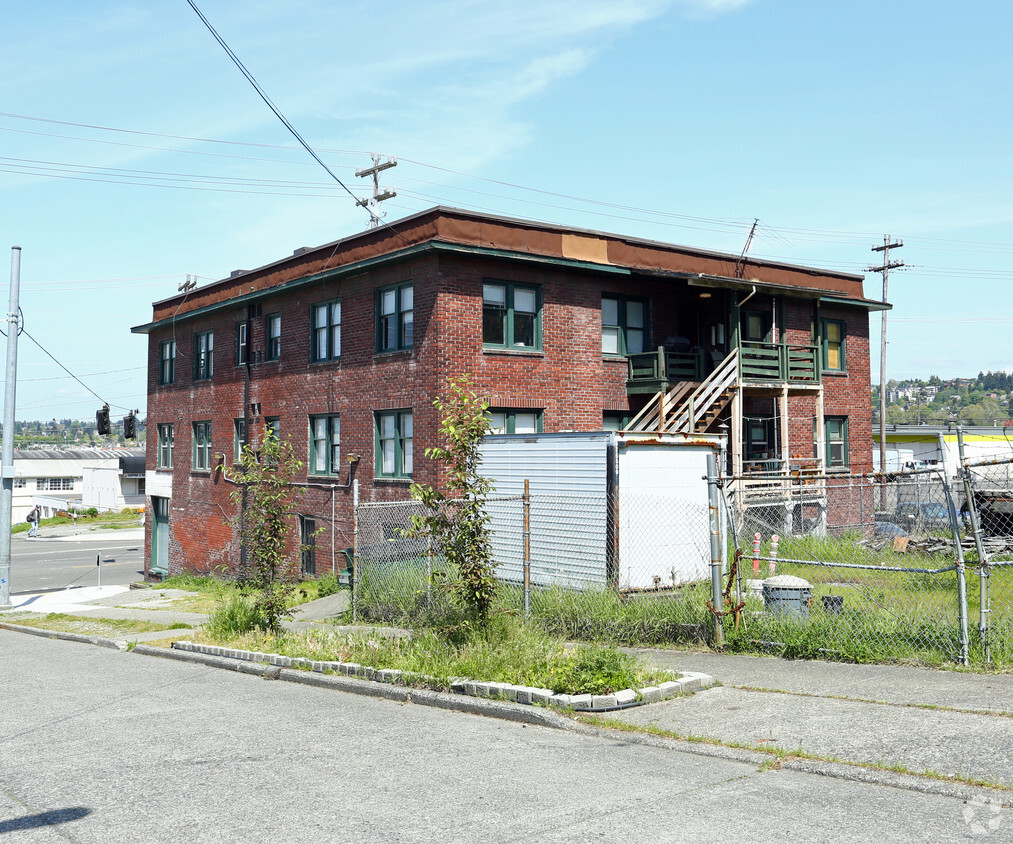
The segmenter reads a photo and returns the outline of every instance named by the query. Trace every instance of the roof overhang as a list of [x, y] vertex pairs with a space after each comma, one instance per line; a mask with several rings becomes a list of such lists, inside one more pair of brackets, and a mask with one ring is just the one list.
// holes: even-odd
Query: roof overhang
[[400, 250], [309, 275], [250, 293], [229, 298], [183, 314], [132, 327], [131, 332], [137, 334], [148, 334], [163, 327], [226, 310], [232, 310], [273, 297], [281, 293], [361, 274], [374, 269], [406, 261], [428, 254], [455, 254], [490, 258], [526, 264], [557, 267], [607, 275], [630, 276], [632, 271], [626, 267], [506, 250], [436, 241], [430, 241]]
[[835, 296], [832, 291], [822, 288], [783, 284], [703, 274], [680, 274], [676, 277], [685, 278], [690, 287], [717, 288], [749, 293], [766, 293], [776, 295], [789, 295], [796, 298], [807, 298], [830, 304], [863, 308], [868, 311], [880, 311], [893, 309], [891, 304], [878, 301], [852, 298], [845, 296]]

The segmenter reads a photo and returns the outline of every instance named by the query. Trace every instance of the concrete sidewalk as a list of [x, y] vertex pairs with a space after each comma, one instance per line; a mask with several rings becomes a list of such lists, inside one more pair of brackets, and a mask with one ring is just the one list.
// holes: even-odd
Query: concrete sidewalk
[[710, 739], [726, 744], [765, 750], [777, 749], [858, 764], [891, 767], [915, 773], [931, 773], [1013, 787], [1013, 675], [977, 674], [903, 666], [842, 664], [707, 653], [689, 653], [646, 649], [635, 651], [643, 662], [662, 668], [708, 672], [723, 685], [693, 695], [614, 714], [618, 721], [666, 730], [681, 736]]

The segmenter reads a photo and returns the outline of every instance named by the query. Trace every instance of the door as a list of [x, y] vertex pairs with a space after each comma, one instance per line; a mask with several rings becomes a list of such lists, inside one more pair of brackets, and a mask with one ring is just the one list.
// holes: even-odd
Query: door
[[151, 544], [151, 551], [150, 570], [164, 575], [168, 575], [169, 519], [169, 507], [170, 499], [152, 496], [152, 514], [153, 518]]
[[308, 516], [300, 516], [301, 569], [303, 576], [312, 576], [316, 575], [315, 560], [315, 545], [316, 529], [315, 518]]

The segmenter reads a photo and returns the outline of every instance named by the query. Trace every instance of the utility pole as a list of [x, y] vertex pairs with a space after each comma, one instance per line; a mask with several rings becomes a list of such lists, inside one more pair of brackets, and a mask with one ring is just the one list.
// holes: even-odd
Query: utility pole
[[15, 403], [17, 368], [17, 344], [20, 327], [19, 306], [20, 262], [21, 246], [13, 246], [12, 251], [9, 307], [6, 321], [8, 325], [7, 338], [7, 357], [6, 376], [0, 466], [0, 544], [0, 610], [11, 609], [10, 592], [10, 572], [13, 484], [15, 473], [13, 459], [15, 431]]
[[[886, 368], [887, 346], [887, 310], [882, 310], [882, 319], [880, 377], [880, 472], [886, 472]], [[903, 247], [903, 241], [891, 242], [890, 235], [884, 235], [884, 242], [882, 246], [871, 247], [873, 252], [883, 252], [883, 262], [880, 267], [868, 267], [867, 272], [877, 272], [882, 274], [882, 303], [887, 304], [888, 282], [889, 270], [904, 267], [903, 261], [890, 261], [890, 250]]]
[[381, 155], [372, 153], [371, 158], [374, 166], [368, 168], [356, 170], [355, 175], [362, 178], [371, 177], [373, 184], [373, 193], [371, 197], [357, 200], [356, 204], [366, 209], [370, 215], [370, 228], [375, 228], [381, 223], [380, 216], [376, 210], [381, 202], [397, 195], [395, 190], [387, 188], [381, 190], [378, 180], [379, 173], [387, 169], [397, 166], [397, 159], [389, 156], [386, 161], [381, 163]]

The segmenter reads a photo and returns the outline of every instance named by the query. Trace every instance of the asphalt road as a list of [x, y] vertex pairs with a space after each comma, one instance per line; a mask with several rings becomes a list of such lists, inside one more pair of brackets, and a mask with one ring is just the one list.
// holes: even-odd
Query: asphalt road
[[77, 538], [47, 538], [29, 539], [19, 536], [12, 539], [10, 585], [12, 594], [62, 588], [72, 585], [96, 586], [98, 581], [96, 560], [100, 555], [102, 585], [127, 585], [140, 579], [143, 571], [143, 539], [118, 537], [114, 530], [102, 535]]
[[621, 734], [593, 735], [518, 724], [261, 678], [208, 667], [0, 630], [5, 675], [0, 686], [0, 837], [6, 842], [380, 842], [484, 841], [769, 842], [802, 841], [895, 842], [1008, 840], [1008, 814], [948, 797], [785, 770], [759, 770], [755, 765], [633, 743]]

